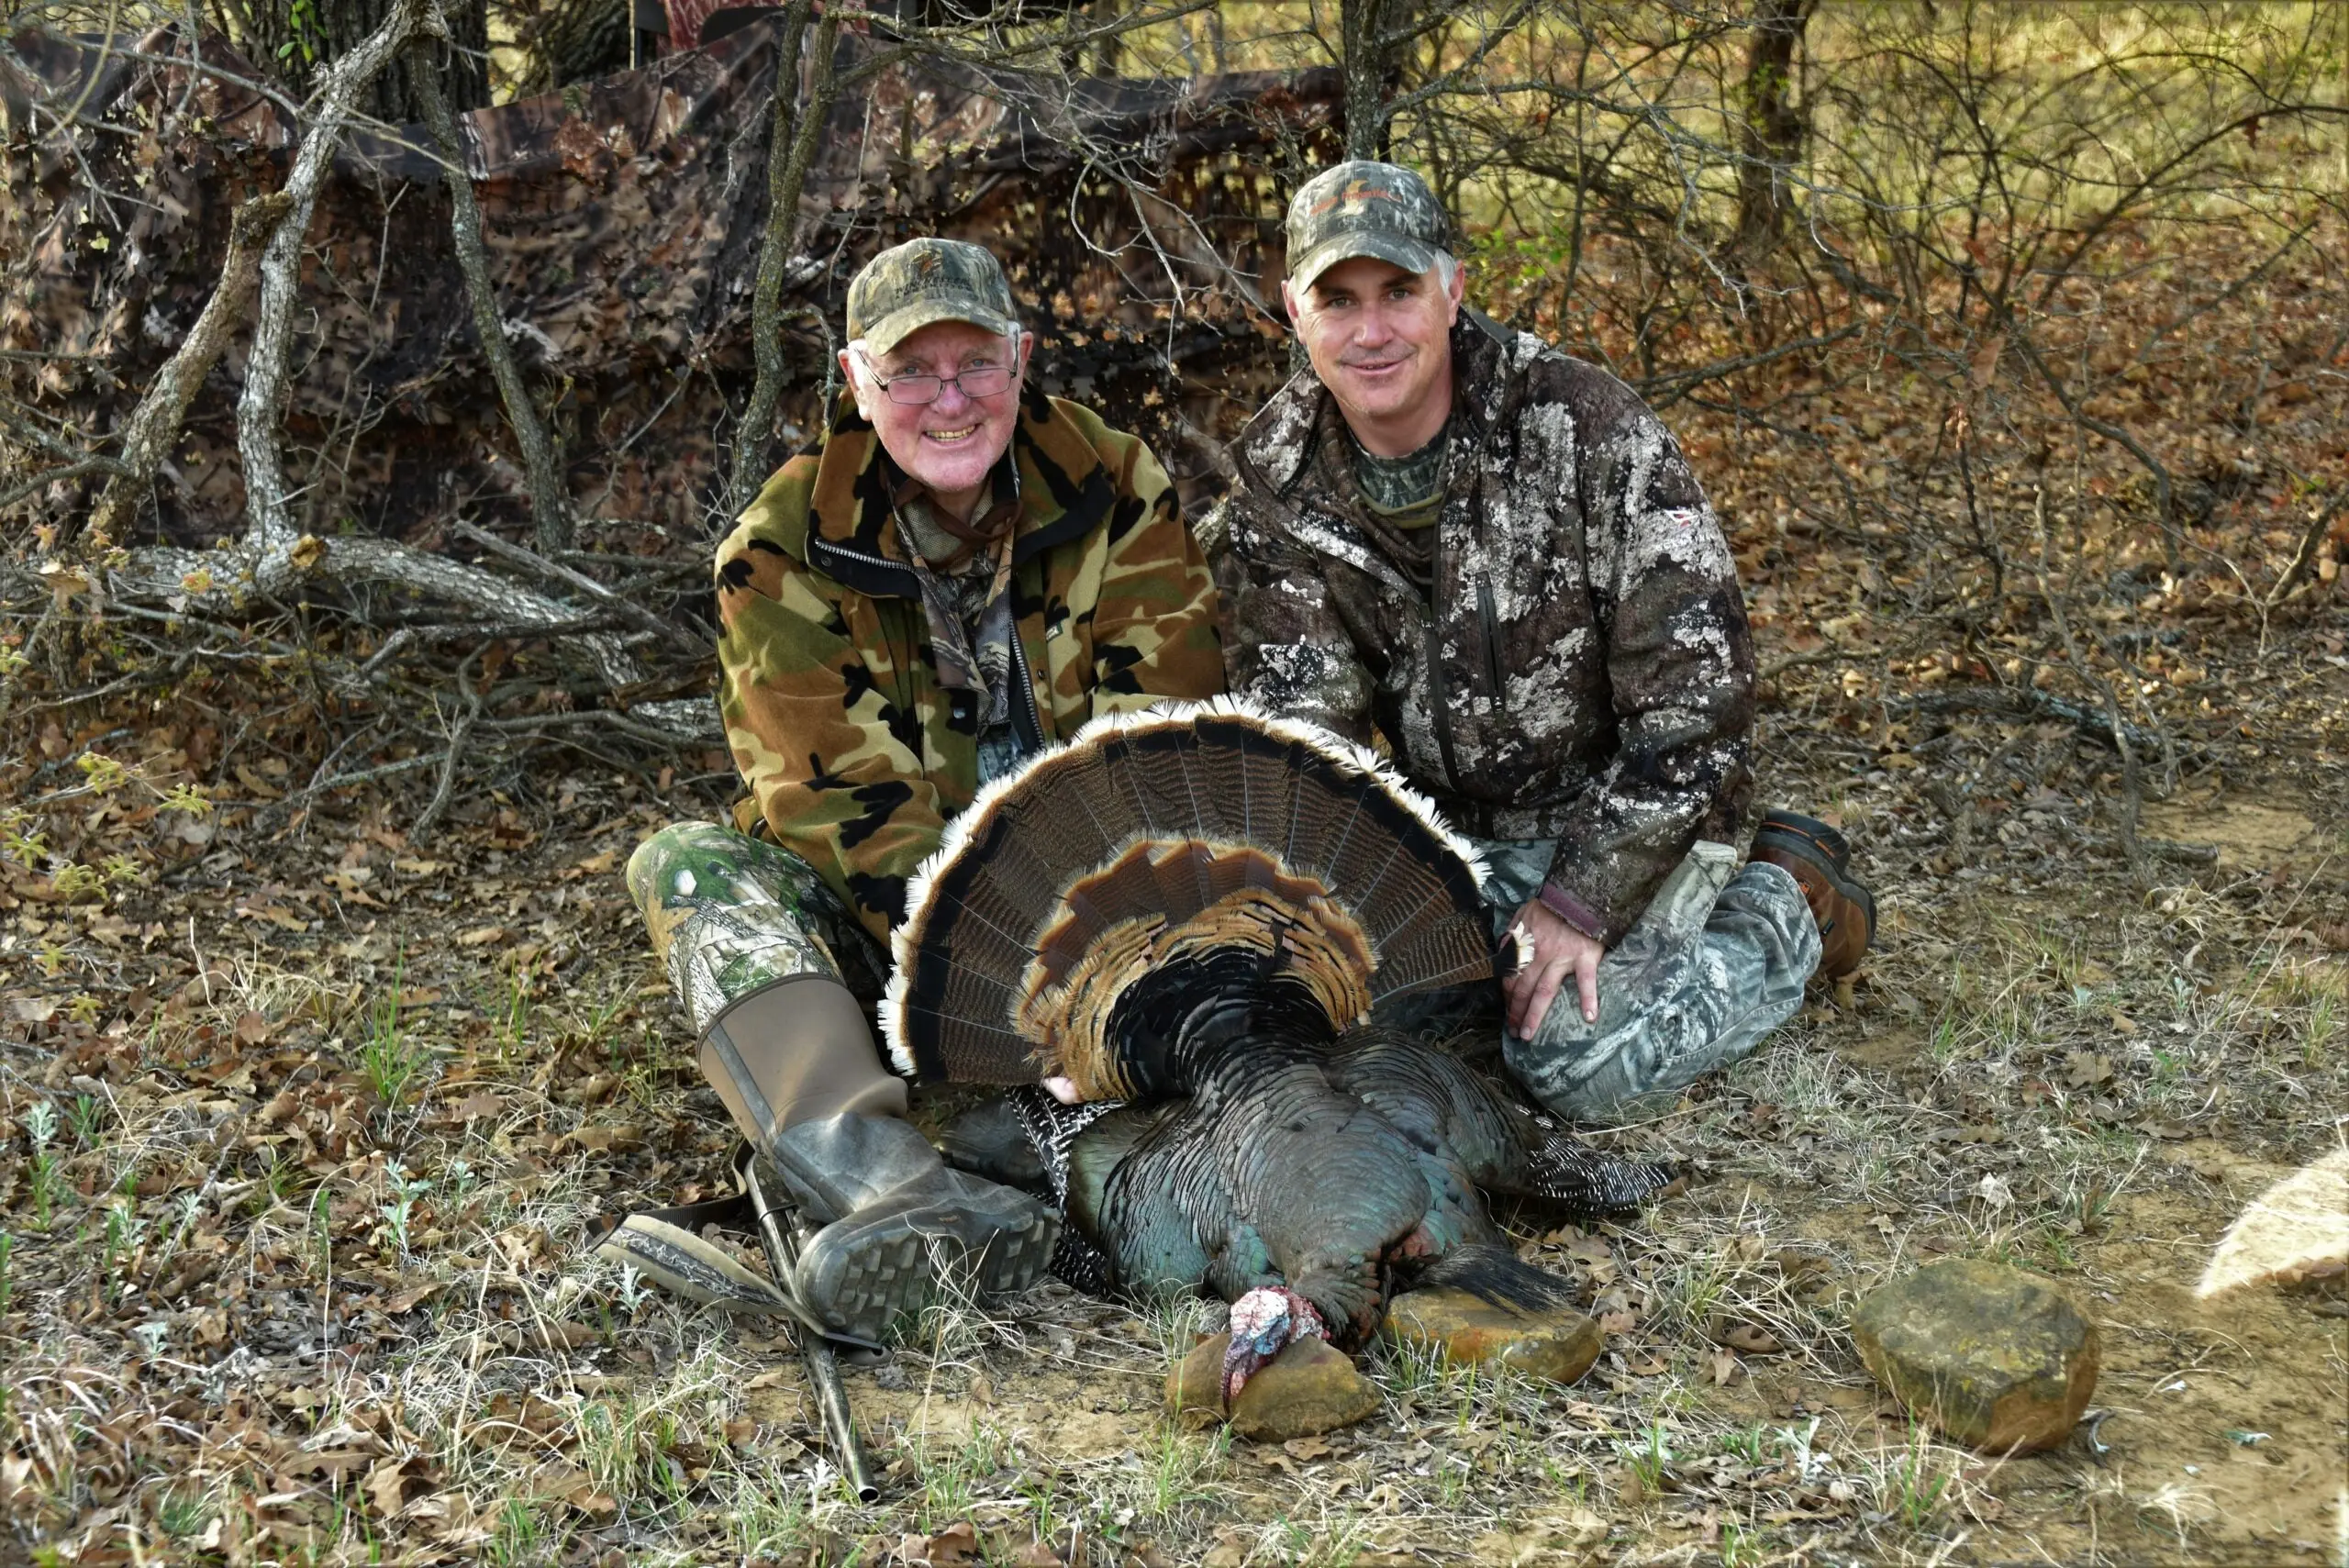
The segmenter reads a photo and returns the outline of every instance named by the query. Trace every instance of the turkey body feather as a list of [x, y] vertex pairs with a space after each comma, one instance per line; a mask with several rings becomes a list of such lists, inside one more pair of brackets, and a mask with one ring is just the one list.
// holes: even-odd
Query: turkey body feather
[[1563, 1288], [1502, 1247], [1483, 1194], [1515, 1193], [1596, 1214], [1628, 1209], [1671, 1179], [1665, 1170], [1597, 1157], [1460, 1060], [1378, 1022], [1384, 1004], [1433, 988], [1491, 980], [1496, 967], [1477, 854], [1370, 751], [1226, 699], [1098, 721], [980, 795], [912, 884], [882, 1021], [896, 1062], [917, 1076], [1030, 1085], [1055, 1080], [1085, 1104], [1063, 1105], [1033, 1087], [1015, 1095], [1084, 1250], [1083, 1284], [1140, 1296], [1201, 1289], [1229, 1299], [1277, 1285], [1309, 1301], [1338, 1343], [1357, 1344], [1376, 1327], [1395, 1290], [1451, 1282], [1496, 1301], [1546, 1305]]

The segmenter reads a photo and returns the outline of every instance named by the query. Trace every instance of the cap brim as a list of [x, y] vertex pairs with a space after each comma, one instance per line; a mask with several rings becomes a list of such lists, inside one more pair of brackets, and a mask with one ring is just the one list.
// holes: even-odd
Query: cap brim
[[1009, 318], [979, 306], [941, 299], [922, 301], [885, 315], [867, 328], [862, 338], [868, 350], [874, 355], [885, 354], [919, 329], [941, 322], [964, 322], [997, 335], [1008, 335], [1018, 325]]
[[1433, 246], [1408, 238], [1369, 231], [1356, 231], [1334, 237], [1308, 251], [1302, 261], [1291, 266], [1288, 282], [1300, 292], [1309, 288], [1327, 269], [1349, 259], [1370, 258], [1387, 261], [1418, 275], [1432, 269], [1442, 252]]

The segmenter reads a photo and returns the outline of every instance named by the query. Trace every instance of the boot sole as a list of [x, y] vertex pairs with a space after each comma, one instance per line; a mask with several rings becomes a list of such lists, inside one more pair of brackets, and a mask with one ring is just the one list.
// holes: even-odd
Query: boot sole
[[922, 1226], [918, 1211], [880, 1220], [826, 1251], [828, 1255], [800, 1277], [807, 1306], [820, 1319], [871, 1340], [883, 1340], [897, 1324], [916, 1318], [932, 1302], [974, 1286], [982, 1298], [1014, 1294], [1032, 1286], [1046, 1273], [1058, 1228], [1050, 1214], [1040, 1209], [1024, 1229], [997, 1230], [975, 1253], [963, 1237]]
[[1837, 829], [1820, 820], [1789, 811], [1776, 809], [1766, 812], [1755, 839], [1757, 848], [1766, 841], [1777, 847], [1792, 850], [1811, 849], [1839, 873], [1848, 874], [1851, 852], [1848, 840]]

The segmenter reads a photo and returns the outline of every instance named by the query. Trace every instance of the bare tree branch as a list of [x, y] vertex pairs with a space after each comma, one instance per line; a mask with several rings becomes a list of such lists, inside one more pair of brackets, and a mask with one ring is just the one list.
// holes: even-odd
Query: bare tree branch
[[[499, 312], [484, 242], [481, 214], [456, 123], [440, 81], [436, 47], [416, 40], [408, 45], [409, 78], [429, 128], [438, 146], [451, 204], [451, 232], [479, 342], [497, 386], [507, 417], [521, 452], [530, 495], [535, 534], [541, 550], [567, 549], [574, 533], [562, 452], [539, 415], [515, 361]], [[439, 0], [429, 0], [437, 15]]]

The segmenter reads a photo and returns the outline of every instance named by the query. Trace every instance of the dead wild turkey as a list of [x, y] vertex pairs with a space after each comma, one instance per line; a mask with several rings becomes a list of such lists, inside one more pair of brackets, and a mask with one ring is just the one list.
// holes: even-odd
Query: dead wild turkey
[[1495, 962], [1478, 854], [1370, 752], [1308, 725], [1275, 719], [1226, 700], [1102, 719], [980, 794], [911, 885], [881, 1022], [898, 1068], [924, 1078], [1036, 1086], [1014, 1095], [1067, 1214], [1072, 1283], [1140, 1296], [1203, 1288], [1235, 1303], [1228, 1393], [1293, 1336], [1321, 1332], [1351, 1350], [1375, 1329], [1393, 1290], [1439, 1282], [1523, 1306], [1556, 1301], [1563, 1282], [1520, 1262], [1500, 1241], [1479, 1189], [1534, 1195], [1587, 1214], [1626, 1210], [1671, 1179], [1663, 1169], [1596, 1157], [1458, 1059], [1381, 1023], [1397, 999], [1437, 987], [1491, 982]]

